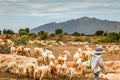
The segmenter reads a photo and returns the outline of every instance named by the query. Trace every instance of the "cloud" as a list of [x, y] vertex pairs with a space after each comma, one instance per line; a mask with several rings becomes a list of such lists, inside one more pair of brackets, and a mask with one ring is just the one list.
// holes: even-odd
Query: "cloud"
[[74, 14], [74, 15], [87, 14], [106, 14], [110, 15], [120, 13], [120, 9], [119, 11], [120, 6], [119, 4], [120, 0], [117, 0], [113, 2], [112, 0], [84, 0], [78, 1], [80, 0], [73, 0], [75, 1], [71, 0], [38, 0], [40, 1], [36, 0], [0, 0], [0, 8], [1, 8], [0, 12], [0, 16], [8, 15], [9, 16], [37, 16], [52, 17], [56, 18], [68, 15], [70, 16]]
[[[20, 26], [18, 27], [29, 26], [34, 26], [42, 24], [53, 21], [58, 22], [62, 22], [67, 20], [72, 19], [78, 18], [84, 16], [94, 17], [102, 19], [108, 19], [112, 20], [112, 19], [116, 20], [120, 20], [119, 15], [120, 17], [120, 4], [119, 6], [120, 0], [114, 0], [116, 1], [110, 0], [0, 0], [0, 21], [1, 21], [0, 25], [4, 26], [3, 28], [7, 26]], [[14, 27], [11, 28], [15, 29], [14, 28]], [[19, 28], [17, 27], [16, 27], [17, 29]]]
[[43, 13], [45, 14], [36, 13], [32, 13], [28, 15], [31, 16], [43, 16], [41, 17], [46, 16], [59, 16], [61, 14], [56, 14], [58, 13], [54, 14], [50, 14], [46, 13], [48, 14]]
[[[61, 12], [61, 13], [69, 11], [70, 13], [70, 11], [74, 11], [75, 12], [79, 10], [80, 11], [82, 10], [80, 9], [91, 10], [93, 9], [91, 8], [98, 7], [102, 7], [103, 9], [107, 7], [111, 8], [112, 10], [112, 7], [120, 8], [120, 6], [118, 2], [103, 2], [103, 0], [99, 1], [91, 0], [75, 1], [77, 0], [73, 1], [75, 2], [71, 1], [65, 1], [49, 0], [40, 0], [41, 2], [28, 0], [4, 0], [6, 1], [2, 0], [0, 1], [4, 1], [0, 3], [0, 8], [1, 6], [2, 11], [0, 11], [0, 13], [4, 13], [9, 15], [9, 13], [13, 13], [14, 16], [14, 13], [19, 13], [23, 14], [21, 13], [26, 13], [26, 12], [31, 14], [30, 11], [33, 10], [35, 11], [36, 10], [39, 12], [37, 13], [42, 13], [44, 14], [45, 12], [56, 13]], [[115, 9], [113, 10], [117, 10], [119, 9]], [[97, 3], [94, 3], [95, 2]], [[12, 11], [13, 10], [15, 11]], [[21, 9], [21, 12], [20, 11]]]

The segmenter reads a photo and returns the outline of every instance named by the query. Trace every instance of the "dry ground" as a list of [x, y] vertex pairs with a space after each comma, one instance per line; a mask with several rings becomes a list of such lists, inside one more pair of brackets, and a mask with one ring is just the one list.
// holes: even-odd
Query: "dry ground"
[[[54, 46], [51, 48], [49, 49], [52, 50], [54, 55], [57, 57], [60, 55], [58, 54], [61, 54], [64, 50], [68, 50], [69, 51], [71, 55], [68, 59], [68, 60], [72, 60], [72, 57], [75, 52], [75, 50], [76, 52], [78, 48], [82, 48], [84, 47], [80, 45], [78, 46], [72, 46], [68, 44], [64, 46], [59, 45], [61, 46]], [[1, 68], [0, 71], [0, 80], [31, 80], [33, 79], [25, 78], [19, 78], [18, 75], [14, 74], [10, 74], [6, 72], [3, 71], [5, 70]], [[109, 61], [120, 60], [120, 54], [116, 55], [111, 55], [111, 56], [106, 53], [104, 54], [103, 55], [103, 60], [105, 61]], [[73, 77], [72, 80], [93, 80], [92, 77], [90, 78], [82, 76], [75, 76], [77, 77]], [[52, 80], [64, 80], [60, 78], [61, 77], [56, 77]], [[93, 47], [91, 48], [95, 49], [95, 45], [91, 45], [90, 47]], [[48, 79], [47, 76], [45, 80], [51, 80], [50, 77]], [[106, 79], [99, 79], [102, 80], [108, 80]], [[68, 79], [66, 78], [63, 79], [66, 80]]]

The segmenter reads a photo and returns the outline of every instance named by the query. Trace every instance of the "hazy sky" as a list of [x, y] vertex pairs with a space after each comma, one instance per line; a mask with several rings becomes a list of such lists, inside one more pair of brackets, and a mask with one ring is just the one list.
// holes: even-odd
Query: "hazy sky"
[[95, 17], [99, 19], [105, 19], [115, 21], [120, 21], [120, 0], [0, 0], [0, 29], [6, 28], [7, 29], [17, 30], [21, 28], [29, 27], [30, 29], [46, 23], [53, 22], [61, 22], [66, 21], [70, 19], [74, 19], [79, 18], [85, 16], [91, 17]]

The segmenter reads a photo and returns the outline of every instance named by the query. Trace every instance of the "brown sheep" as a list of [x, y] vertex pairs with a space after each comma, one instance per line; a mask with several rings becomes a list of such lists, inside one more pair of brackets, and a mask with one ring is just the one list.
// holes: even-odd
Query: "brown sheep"
[[33, 63], [29, 63], [26, 68], [26, 71], [29, 77], [32, 78], [33, 78], [33, 74], [34, 74], [35, 67]]

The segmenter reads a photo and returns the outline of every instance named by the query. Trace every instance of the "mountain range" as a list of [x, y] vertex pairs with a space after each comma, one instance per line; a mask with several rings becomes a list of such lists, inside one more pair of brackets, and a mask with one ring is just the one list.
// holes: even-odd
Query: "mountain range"
[[56, 29], [62, 29], [64, 33], [65, 32], [71, 34], [75, 32], [77, 32], [87, 34], [94, 34], [97, 30], [101, 30], [111, 32], [120, 32], [120, 22], [116, 21], [103, 20], [95, 18], [96, 17], [91, 18], [87, 17], [80, 17], [82, 18], [73, 19], [63, 22], [58, 23], [54, 22], [48, 23], [37, 27], [30, 30], [30, 32], [32, 32], [37, 33], [41, 31], [45, 31], [49, 33], [54, 32], [55, 32]]

